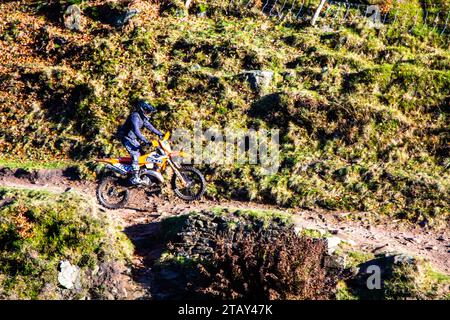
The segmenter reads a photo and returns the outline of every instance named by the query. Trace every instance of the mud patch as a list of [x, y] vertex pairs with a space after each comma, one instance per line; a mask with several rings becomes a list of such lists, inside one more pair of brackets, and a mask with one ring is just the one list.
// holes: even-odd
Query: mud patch
[[73, 181], [78, 181], [81, 179], [79, 169], [74, 166], [61, 169], [44, 169], [30, 170], [19, 168], [18, 169], [0, 168], [0, 178], [7, 179], [14, 179], [25, 180], [31, 183], [51, 183], [55, 184], [59, 183], [64, 180]]

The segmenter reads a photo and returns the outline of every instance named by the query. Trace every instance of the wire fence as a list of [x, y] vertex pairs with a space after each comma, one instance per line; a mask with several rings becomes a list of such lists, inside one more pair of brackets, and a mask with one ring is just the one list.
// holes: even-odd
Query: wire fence
[[[317, 25], [334, 29], [338, 29], [342, 25], [352, 24], [358, 21], [363, 21], [368, 23], [375, 28], [394, 28], [401, 32], [406, 31], [410, 33], [428, 33], [432, 32], [441, 36], [448, 36], [450, 33], [450, 9], [435, 7], [425, 7], [414, 9], [407, 8], [397, 1], [387, 10], [381, 6], [345, 1], [341, 1], [327, 0], [324, 5], [317, 20]], [[229, 0], [228, 12], [238, 12], [257, 8], [270, 17], [279, 21], [292, 20], [306, 23], [311, 22], [318, 5], [318, 1], [310, 0]]]

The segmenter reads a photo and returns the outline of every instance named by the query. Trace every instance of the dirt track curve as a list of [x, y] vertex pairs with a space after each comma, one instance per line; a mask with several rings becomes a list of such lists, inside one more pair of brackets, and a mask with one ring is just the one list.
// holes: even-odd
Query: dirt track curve
[[[169, 195], [153, 196], [149, 197], [134, 190], [129, 205], [125, 208], [113, 211], [102, 208], [95, 199], [95, 184], [91, 182], [72, 180], [60, 170], [44, 170], [37, 174], [30, 174], [22, 170], [0, 169], [0, 186], [41, 190], [45, 190], [57, 193], [68, 192], [76, 192], [81, 194], [91, 201], [96, 210], [102, 210], [113, 216], [123, 228], [123, 232], [128, 236], [135, 246], [135, 252], [133, 260], [132, 273], [136, 287], [131, 289], [130, 299], [149, 297], [149, 283], [147, 279], [153, 263], [160, 255], [164, 248], [163, 244], [153, 237], [156, 233], [160, 221], [165, 217], [218, 206], [234, 208], [259, 209], [271, 209], [288, 211], [294, 215], [294, 224], [300, 228], [315, 229], [330, 233], [351, 245], [356, 250], [375, 253], [388, 252], [403, 252], [429, 260], [436, 270], [450, 274], [450, 232], [448, 228], [438, 231], [386, 218], [375, 217], [374, 214], [362, 212], [354, 213], [321, 210], [309, 211], [298, 209], [285, 209], [274, 206], [259, 204], [250, 202], [202, 200], [191, 203], [187, 203]], [[154, 243], [148, 239], [155, 239]]]

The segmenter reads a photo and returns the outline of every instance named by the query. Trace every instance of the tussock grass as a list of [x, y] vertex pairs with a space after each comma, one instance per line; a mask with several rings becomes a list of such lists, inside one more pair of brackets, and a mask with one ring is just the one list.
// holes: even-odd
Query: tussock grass
[[[95, 283], [93, 270], [109, 263], [123, 264], [130, 259], [132, 251], [131, 244], [120, 231], [116, 225], [103, 214], [93, 211], [90, 202], [73, 193], [57, 194], [50, 192], [0, 187], [0, 199], [12, 199], [11, 203], [4, 205], [0, 208], [0, 297], [4, 299], [79, 299], [89, 297], [99, 298], [105, 296], [107, 283]], [[81, 268], [81, 287], [77, 290], [63, 290], [58, 283], [58, 264], [64, 260], [69, 260], [72, 264]]]

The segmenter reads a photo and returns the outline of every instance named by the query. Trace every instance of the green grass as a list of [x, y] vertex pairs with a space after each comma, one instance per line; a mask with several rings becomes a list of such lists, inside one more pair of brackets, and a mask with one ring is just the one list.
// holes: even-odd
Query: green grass
[[47, 169], [63, 169], [75, 164], [75, 162], [68, 160], [52, 160], [46, 161], [20, 160], [14, 159], [16, 160], [3, 158], [0, 161], [0, 167], [4, 168], [15, 169], [19, 168], [28, 170]]
[[450, 298], [448, 292], [450, 285], [450, 274], [445, 274], [441, 272], [437, 271], [432, 267], [430, 263], [426, 263], [424, 266], [422, 271], [424, 274], [423, 286], [427, 288], [430, 296], [437, 295], [440, 299], [444, 299], [448, 300]]
[[429, 277], [437, 282], [445, 284], [450, 284], [450, 275], [445, 274], [429, 269], [428, 271], [428, 275]]
[[340, 281], [339, 283], [338, 281], [336, 296], [336, 300], [358, 300], [358, 297], [351, 292], [351, 291], [345, 282], [346, 281]]
[[365, 252], [350, 250], [345, 252], [346, 254], [346, 264], [349, 266], [356, 266], [367, 261], [372, 259], [375, 257], [374, 254]]
[[319, 231], [314, 229], [303, 229], [301, 232], [302, 235], [309, 237], [318, 239], [326, 237], [325, 236], [325, 235]]
[[292, 215], [288, 213], [280, 211], [264, 209], [242, 209], [230, 207], [214, 207], [211, 211], [215, 214], [220, 216], [223, 215], [228, 215], [238, 217], [248, 218], [253, 221], [258, 221], [262, 222], [264, 226], [266, 226], [275, 221], [283, 224], [288, 225], [292, 224]]

